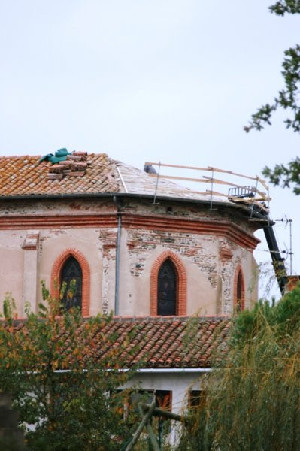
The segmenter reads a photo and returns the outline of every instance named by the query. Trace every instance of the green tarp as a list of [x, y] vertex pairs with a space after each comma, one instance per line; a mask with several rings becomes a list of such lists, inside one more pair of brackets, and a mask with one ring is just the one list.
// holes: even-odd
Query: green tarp
[[47, 161], [52, 163], [52, 164], [61, 162], [66, 160], [68, 155], [70, 155], [66, 148], [62, 148], [58, 150], [57, 150], [53, 156], [53, 153], [50, 153], [44, 156], [40, 159], [40, 162]]

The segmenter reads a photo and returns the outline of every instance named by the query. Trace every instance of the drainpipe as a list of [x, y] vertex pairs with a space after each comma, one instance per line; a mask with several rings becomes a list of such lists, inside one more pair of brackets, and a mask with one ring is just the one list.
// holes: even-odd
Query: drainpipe
[[116, 203], [117, 207], [117, 222], [118, 220], [117, 229], [116, 251], [115, 279], [115, 296], [114, 311], [114, 315], [117, 316], [119, 315], [119, 295], [120, 273], [120, 249], [121, 227], [121, 217], [120, 206], [119, 204], [116, 196], [114, 196], [114, 202]]

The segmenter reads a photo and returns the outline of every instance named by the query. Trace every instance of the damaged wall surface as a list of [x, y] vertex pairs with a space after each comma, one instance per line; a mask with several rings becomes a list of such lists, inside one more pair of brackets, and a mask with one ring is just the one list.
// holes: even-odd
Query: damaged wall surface
[[[117, 199], [112, 196], [92, 199], [87, 197], [72, 199], [16, 199], [12, 202], [3, 199], [1, 203], [0, 226], [0, 272], [1, 276], [0, 297], [9, 291], [16, 300], [19, 317], [24, 317], [26, 304], [30, 304], [33, 312], [41, 300], [40, 283], [43, 279], [52, 290], [55, 282], [59, 283], [59, 264], [67, 254], [74, 255], [85, 268], [83, 284], [89, 284], [84, 314], [94, 315], [100, 312], [108, 313], [115, 310], [116, 282], [118, 277], [120, 303], [117, 314], [123, 316], [145, 316], [153, 314], [151, 307], [151, 291], [155, 290], [151, 279], [157, 265], [167, 258], [177, 263], [177, 270], [185, 273], [182, 311], [177, 314], [192, 315], [230, 314], [234, 308], [235, 274], [241, 269], [244, 281], [244, 307], [250, 307], [257, 297], [256, 267], [252, 252], [258, 242], [253, 235], [253, 227], [239, 211], [223, 206], [211, 210], [208, 205], [161, 199], [159, 205], [153, 204], [153, 199], [125, 196]], [[116, 274], [116, 259], [119, 251], [119, 268]], [[118, 217], [120, 225], [118, 233]]]

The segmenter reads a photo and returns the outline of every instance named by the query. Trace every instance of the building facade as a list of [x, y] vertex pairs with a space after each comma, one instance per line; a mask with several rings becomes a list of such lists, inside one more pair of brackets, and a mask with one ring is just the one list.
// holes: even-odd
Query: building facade
[[249, 220], [249, 207], [215, 197], [212, 201], [166, 180], [157, 181], [155, 176], [110, 159], [105, 154], [89, 155], [75, 151], [62, 163], [40, 162], [40, 157], [14, 157], [0, 158], [1, 183], [0, 188], [0, 299], [10, 292], [16, 302], [18, 318], [23, 318], [28, 304], [34, 313], [41, 298], [40, 282], [44, 280], [54, 296], [58, 294], [64, 280], [69, 285], [71, 279], [76, 279], [76, 291], [73, 301], [63, 298], [66, 303], [72, 302], [81, 307], [84, 316], [113, 312], [118, 316], [229, 315], [236, 309], [250, 308], [257, 299], [257, 268], [252, 254], [258, 242], [253, 233], [260, 225], [259, 221]]

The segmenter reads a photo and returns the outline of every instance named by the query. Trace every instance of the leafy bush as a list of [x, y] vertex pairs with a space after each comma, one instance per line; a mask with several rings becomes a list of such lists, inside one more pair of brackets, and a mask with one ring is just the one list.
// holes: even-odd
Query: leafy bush
[[183, 436], [179, 449], [186, 450], [262, 450], [295, 451], [299, 449], [300, 437], [300, 411], [299, 407], [300, 379], [300, 285], [284, 296], [277, 305], [271, 305], [265, 302], [259, 302], [252, 311], [243, 312], [233, 319], [232, 331], [228, 354], [223, 366], [208, 375], [206, 385], [206, 402], [191, 414], [191, 426]]
[[[37, 315], [28, 311], [26, 321], [14, 320], [12, 300], [6, 297], [4, 304], [5, 320], [0, 323], [0, 390], [11, 394], [14, 407], [18, 410], [20, 423], [24, 426], [28, 448], [34, 450], [108, 450], [120, 449], [120, 444], [131, 434], [122, 416], [123, 394], [116, 389], [130, 377], [131, 373], [118, 371], [121, 364], [119, 356], [122, 352], [122, 344], [116, 349], [112, 345], [114, 336], [100, 332], [112, 319], [108, 316], [99, 316], [84, 320], [78, 309], [63, 312], [57, 300], [52, 298], [47, 289], [43, 285], [43, 296], [46, 303], [41, 304]], [[104, 357], [101, 353], [101, 344], [108, 349]]]

